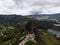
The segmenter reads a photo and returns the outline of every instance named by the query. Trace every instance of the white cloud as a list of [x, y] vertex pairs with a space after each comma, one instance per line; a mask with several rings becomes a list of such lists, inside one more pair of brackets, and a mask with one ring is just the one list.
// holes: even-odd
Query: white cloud
[[47, 13], [45, 14], [50, 13], [60, 13], [60, 0], [0, 0], [0, 14], [18, 14], [25, 15], [32, 14], [32, 12]]
[[60, 13], [60, 7], [54, 7], [47, 9], [42, 12], [47, 14], [48, 12], [48, 14], [51, 13], [49, 14], [56, 13]]

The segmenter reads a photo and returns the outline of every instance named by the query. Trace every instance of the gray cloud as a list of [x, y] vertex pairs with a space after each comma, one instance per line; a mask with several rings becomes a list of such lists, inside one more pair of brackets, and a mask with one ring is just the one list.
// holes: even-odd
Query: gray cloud
[[34, 13], [60, 13], [60, 0], [0, 0], [0, 11], [1, 9], [0, 13], [6, 14], [10, 14], [14, 13], [19, 14], [26, 15]]

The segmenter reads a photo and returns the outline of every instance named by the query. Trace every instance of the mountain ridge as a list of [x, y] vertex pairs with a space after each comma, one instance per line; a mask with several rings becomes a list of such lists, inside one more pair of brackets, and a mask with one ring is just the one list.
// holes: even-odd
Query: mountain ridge
[[31, 15], [26, 16], [26, 17], [35, 19], [43, 17], [45, 18], [48, 17], [48, 19], [58, 19], [59, 21], [60, 17], [60, 13], [56, 14], [43, 14]]

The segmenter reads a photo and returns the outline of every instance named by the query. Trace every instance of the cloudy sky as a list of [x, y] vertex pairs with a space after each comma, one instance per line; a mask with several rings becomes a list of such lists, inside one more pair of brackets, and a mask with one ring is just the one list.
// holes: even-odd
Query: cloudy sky
[[0, 14], [14, 14], [27, 15], [37, 13], [41, 14], [40, 13], [46, 14], [59, 13], [60, 13], [60, 0], [0, 0]]

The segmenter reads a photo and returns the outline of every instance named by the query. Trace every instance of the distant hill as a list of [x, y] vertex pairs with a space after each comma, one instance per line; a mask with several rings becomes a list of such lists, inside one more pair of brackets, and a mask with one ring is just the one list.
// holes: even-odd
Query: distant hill
[[32, 19], [41, 20], [50, 20], [48, 19], [59, 20], [60, 22], [60, 14], [41, 14], [37, 15], [39, 14], [25, 16], [13, 14], [7, 15], [1, 15], [0, 13], [0, 23], [21, 23], [19, 24], [23, 23]]
[[31, 15], [25, 17], [36, 19], [38, 20], [45, 19], [55, 19], [59, 20], [60, 18], [60, 13], [56, 14], [43, 14]]
[[17, 22], [21, 23], [25, 23], [24, 22], [29, 20], [30, 19], [23, 16], [19, 15], [12, 14], [10, 15], [0, 15], [0, 23], [19, 23]]

